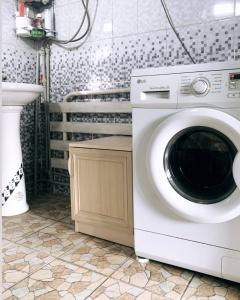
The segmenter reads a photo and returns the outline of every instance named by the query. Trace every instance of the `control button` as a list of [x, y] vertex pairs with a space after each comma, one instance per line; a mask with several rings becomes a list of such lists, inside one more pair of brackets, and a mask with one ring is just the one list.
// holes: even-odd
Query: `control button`
[[229, 82], [229, 89], [236, 89], [237, 88], [236, 83], [237, 82]]
[[227, 96], [229, 98], [236, 98], [240, 97], [240, 93], [228, 93]]
[[191, 89], [192, 93], [196, 96], [205, 96], [210, 90], [210, 83], [207, 78], [199, 77], [194, 80], [191, 85]]

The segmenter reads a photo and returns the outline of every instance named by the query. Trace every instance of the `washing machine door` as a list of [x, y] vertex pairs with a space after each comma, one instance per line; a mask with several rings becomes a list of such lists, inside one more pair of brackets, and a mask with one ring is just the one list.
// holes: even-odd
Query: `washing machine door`
[[235, 118], [221, 111], [208, 108], [197, 108], [182, 111], [173, 115], [160, 124], [154, 132], [151, 138], [147, 153], [147, 160], [149, 175], [155, 189], [159, 196], [159, 201], [163, 201], [173, 210], [179, 215], [188, 220], [200, 223], [218, 223], [228, 221], [240, 215], [240, 122]]

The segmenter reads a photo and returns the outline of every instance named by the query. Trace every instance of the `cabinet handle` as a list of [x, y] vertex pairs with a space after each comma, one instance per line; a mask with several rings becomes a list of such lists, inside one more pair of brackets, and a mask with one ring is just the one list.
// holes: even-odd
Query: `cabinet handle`
[[70, 176], [72, 176], [71, 169], [71, 156], [69, 156], [68, 163], [68, 171]]

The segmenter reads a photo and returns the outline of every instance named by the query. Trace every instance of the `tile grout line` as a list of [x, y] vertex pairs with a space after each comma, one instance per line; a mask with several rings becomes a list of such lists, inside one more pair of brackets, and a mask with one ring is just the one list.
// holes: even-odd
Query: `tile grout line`
[[[67, 261], [60, 257], [55, 257], [51, 255], [48, 256], [52, 256], [54, 259], [48, 263], [44, 264], [42, 267], [35, 271], [29, 273], [29, 275], [22, 279], [18, 282], [12, 285], [12, 286], [2, 292], [4, 293], [9, 290], [10, 290], [15, 286], [28, 278], [33, 274], [41, 270], [48, 265], [50, 265], [53, 261], [58, 260], [62, 261], [64, 263], [71, 264], [79, 268], [81, 268], [91, 272], [93, 272], [105, 277], [106, 279], [89, 295], [85, 298], [83, 299], [87, 299], [87, 297], [89, 297], [104, 283], [109, 279], [115, 279], [111, 277], [115, 272], [121, 268], [121, 266], [120, 266], [109, 275], [105, 275], [99, 272], [88, 268], [84, 266], [80, 266], [72, 262]], [[31, 250], [33, 250], [32, 248], [25, 247], [27, 248]], [[37, 281], [45, 282], [46, 281], [40, 280]], [[128, 259], [126, 259], [126, 261], [122, 264], [125, 264]], [[69, 249], [69, 251], [71, 250], [73, 249]], [[36, 251], [39, 252], [41, 251]], [[26, 246], [22, 246], [24, 247]], [[33, 249], [35, 250], [37, 249]], [[118, 280], [117, 278], [116, 280]], [[121, 282], [123, 282], [122, 280]]]
[[88, 299], [89, 296], [90, 298], [92, 294], [106, 282], [110, 277], [106, 277], [106, 279], [96, 288], [87, 296], [85, 297], [87, 298], [82, 299], [84, 300]]
[[47, 225], [47, 226], [35, 231], [30, 233], [26, 233], [26, 235], [24, 235], [19, 239], [15, 241], [11, 241], [17, 243], [22, 239], [30, 236], [31, 235], [40, 231], [43, 229], [44, 229], [58, 222], [54, 222], [53, 224], [49, 225]]
[[[29, 249], [35, 250], [39, 252], [40, 252], [40, 251], [45, 253], [55, 258], [58, 258], [63, 255], [64, 255], [64, 253], [59, 255], [59, 256], [54, 256], [53, 254], [46, 252], [43, 250], [39, 250], [38, 248], [34, 247], [30, 248], [32, 247], [26, 246], [24, 245], [19, 243], [21, 240], [17, 241], [14, 243], [21, 246], [24, 247], [25, 247]], [[42, 230], [35, 232], [34, 232], [31, 234], [27, 236], [23, 237], [23, 239], [31, 236], [32, 235], [33, 235], [41, 231]], [[54, 236], [53, 237], [57, 238], [57, 234], [55, 235], [56, 234], [41, 232], [47, 234], [50, 236]], [[72, 245], [66, 252], [67, 252], [71, 250], [76, 246], [78, 246], [78, 245]], [[79, 242], [79, 246], [80, 245], [83, 241], [81, 242]], [[46, 227], [44, 228], [42, 229], [44, 229], [48, 228]]]
[[181, 295], [180, 300], [182, 300], [188, 289], [196, 273], [197, 272], [193, 272], [193, 274], [186, 287], [184, 291], [183, 292], [182, 297]]
[[[46, 266], [53, 262], [53, 261], [57, 259], [54, 256], [50, 255], [48, 256], [50, 256], [54, 259], [49, 262], [44, 264], [43, 265], [43, 266], [37, 270], [31, 272], [25, 277], [19, 281], [15, 283], [10, 287], [6, 289], [3, 291], [1, 292], [4, 293], [7, 291], [10, 290], [15, 286], [28, 278], [33, 274], [39, 271], [40, 270], [41, 270]], [[18, 246], [21, 246], [26, 248], [30, 250], [33, 250], [32, 248], [26, 247], [18, 244]], [[36, 251], [39, 252], [40, 254], [40, 251]], [[33, 249], [35, 250], [37, 249]]]

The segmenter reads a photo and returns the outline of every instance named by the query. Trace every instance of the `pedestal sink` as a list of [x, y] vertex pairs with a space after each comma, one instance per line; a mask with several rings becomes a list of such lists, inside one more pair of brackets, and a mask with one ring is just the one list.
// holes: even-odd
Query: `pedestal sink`
[[28, 211], [29, 207], [26, 200], [26, 194], [24, 174], [22, 159], [22, 155], [20, 139], [20, 114], [24, 105], [28, 104], [38, 97], [43, 90], [43, 87], [39, 85], [20, 83], [16, 83], [2, 82], [2, 100], [1, 133], [1, 162], [2, 184], [2, 216], [11, 216], [21, 214]]

